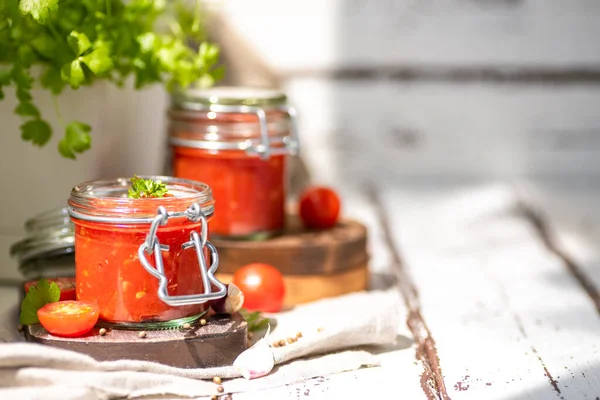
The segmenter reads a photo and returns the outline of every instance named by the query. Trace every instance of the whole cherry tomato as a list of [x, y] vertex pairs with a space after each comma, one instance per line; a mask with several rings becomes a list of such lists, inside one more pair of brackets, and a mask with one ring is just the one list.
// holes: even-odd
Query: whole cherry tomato
[[82, 336], [91, 330], [97, 322], [99, 317], [99, 308], [97, 304], [85, 301], [70, 301], [61, 301], [47, 304], [38, 310], [37, 314], [41, 324], [52, 335], [64, 337], [77, 337]]
[[245, 266], [236, 271], [232, 281], [242, 292], [244, 296], [244, 300], [243, 307], [250, 311], [275, 312], [280, 311], [283, 305], [285, 290], [285, 284], [283, 276], [277, 268], [268, 264], [260, 263], [253, 263]]
[[333, 227], [337, 222], [340, 211], [340, 200], [335, 191], [329, 188], [321, 186], [312, 186], [304, 190], [300, 196], [299, 207], [299, 215], [305, 227], [311, 229], [325, 229]]
[[[76, 300], [76, 292], [75, 277], [59, 277], [57, 278], [46, 278], [49, 283], [56, 282], [60, 290], [60, 297], [59, 301], [68, 300]], [[28, 292], [30, 287], [36, 285], [39, 280], [34, 280], [25, 282], [24, 287], [26, 293]]]

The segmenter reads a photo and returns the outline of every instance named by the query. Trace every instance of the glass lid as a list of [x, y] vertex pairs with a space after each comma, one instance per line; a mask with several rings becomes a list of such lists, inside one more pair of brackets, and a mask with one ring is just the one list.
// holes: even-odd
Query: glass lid
[[72, 253], [74, 250], [74, 226], [69, 217], [67, 207], [58, 207], [37, 215], [29, 219], [25, 223], [26, 236], [23, 240], [13, 244], [10, 248], [10, 255], [22, 263], [34, 258]]

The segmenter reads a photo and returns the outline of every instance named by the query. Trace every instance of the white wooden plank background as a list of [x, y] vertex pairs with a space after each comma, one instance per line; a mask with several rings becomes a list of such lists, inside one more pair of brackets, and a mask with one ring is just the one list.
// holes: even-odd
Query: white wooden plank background
[[413, 66], [428, 65], [433, 67], [464, 66], [490, 66], [498, 68], [529, 67], [551, 67], [561, 69], [575, 66], [586, 67], [597, 65], [600, 59], [596, 41], [600, 28], [597, 22], [600, 11], [600, 4], [593, 0], [574, 0], [566, 2], [559, 0], [492, 0], [445, 0], [441, 1], [389, 0], [378, 1], [356, 0], [308, 0], [295, 2], [271, 0], [229, 0], [219, 6], [229, 29], [246, 38], [246, 43], [254, 49], [273, 70], [289, 74], [333, 71], [339, 68], [369, 66], [383, 69], [390, 66]]
[[552, 86], [540, 85], [522, 85], [415, 83], [380, 81], [335, 81], [313, 78], [298, 78], [288, 81], [286, 88], [300, 112], [300, 125], [303, 141], [303, 155], [317, 178], [333, 182], [368, 180], [375, 175], [384, 175], [395, 181], [404, 179], [447, 180], [458, 177], [485, 180], [547, 176], [582, 177], [600, 173], [600, 115], [597, 105], [600, 101], [600, 87], [579, 85]]

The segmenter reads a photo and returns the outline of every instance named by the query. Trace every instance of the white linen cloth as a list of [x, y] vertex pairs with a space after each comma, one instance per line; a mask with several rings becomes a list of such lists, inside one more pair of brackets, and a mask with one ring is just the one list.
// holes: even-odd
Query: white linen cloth
[[[290, 311], [272, 315], [277, 323], [269, 339], [270, 343], [302, 332], [302, 338], [294, 343], [272, 349], [276, 367], [269, 375], [253, 380], [240, 378], [224, 381], [222, 385], [227, 393], [256, 390], [292, 383], [315, 377], [377, 365], [377, 357], [364, 350], [349, 350], [358, 346], [391, 344], [395, 341], [404, 310], [397, 289], [384, 291], [360, 292], [299, 306]], [[196, 398], [218, 394], [217, 385], [210, 381], [215, 375], [224, 378], [235, 378], [241, 376], [233, 366], [201, 369], [181, 369], [150, 362], [133, 360], [105, 361], [101, 362], [83, 354], [32, 343], [1, 343], [0, 351], [0, 399], [50, 399], [75, 400], [153, 397], [168, 396], [172, 398]]]

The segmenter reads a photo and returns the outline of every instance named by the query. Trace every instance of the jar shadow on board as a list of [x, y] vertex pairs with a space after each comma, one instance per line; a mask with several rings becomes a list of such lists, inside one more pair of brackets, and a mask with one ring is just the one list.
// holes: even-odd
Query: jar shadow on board
[[205, 182], [212, 188], [217, 211], [210, 224], [211, 236], [224, 239], [259, 240], [280, 234], [285, 228], [285, 208], [288, 185], [289, 156], [296, 156], [300, 150], [296, 124], [296, 111], [287, 104], [287, 95], [275, 90], [235, 87], [218, 87], [204, 90], [190, 89], [174, 94], [169, 112], [169, 149], [166, 170], [168, 175]]

